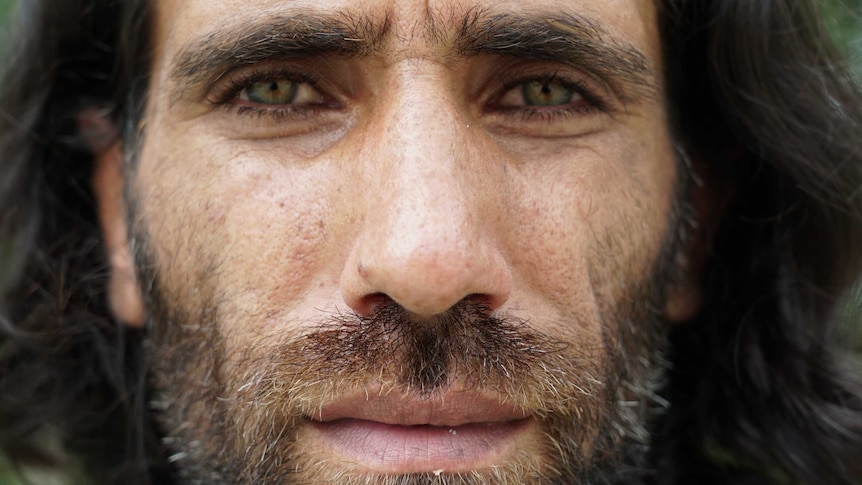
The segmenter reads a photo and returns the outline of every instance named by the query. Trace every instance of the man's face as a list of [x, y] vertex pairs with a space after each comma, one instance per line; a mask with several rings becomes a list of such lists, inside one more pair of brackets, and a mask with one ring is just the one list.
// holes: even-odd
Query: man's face
[[675, 262], [680, 179], [667, 125], [661, 75], [662, 63], [654, 2], [644, 0], [412, 1], [161, 0], [156, 2], [155, 54], [141, 147], [130, 180], [132, 234], [148, 319], [152, 327], [155, 406], [174, 462], [188, 479], [230, 483], [567, 483], [619, 479], [640, 462], [648, 438], [644, 426], [659, 374], [662, 336], [669, 321], [683, 319], [686, 294], [669, 290], [665, 271]]

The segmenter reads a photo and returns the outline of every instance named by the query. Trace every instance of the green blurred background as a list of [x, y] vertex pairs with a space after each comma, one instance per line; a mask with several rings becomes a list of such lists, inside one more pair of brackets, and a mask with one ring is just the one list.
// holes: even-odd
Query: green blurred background
[[[862, 85], [862, 0], [819, 0], [826, 15], [828, 28], [833, 35], [837, 44], [847, 55], [853, 66], [857, 79]], [[862, 283], [848, 296], [848, 300], [843, 307], [843, 319], [845, 327], [854, 338], [854, 346], [862, 361]], [[39, 485], [85, 485], [87, 481], [73, 473], [59, 475], [46, 473], [35, 470], [27, 470], [28, 483]], [[0, 485], [26, 485], [10, 468], [0, 455]], [[0, 26], [5, 26], [7, 22], [11, 22], [11, 15], [17, 0], [0, 0]], [[0, 272], [4, 265], [0, 264]], [[53, 0], [59, 2], [67, 0]]]

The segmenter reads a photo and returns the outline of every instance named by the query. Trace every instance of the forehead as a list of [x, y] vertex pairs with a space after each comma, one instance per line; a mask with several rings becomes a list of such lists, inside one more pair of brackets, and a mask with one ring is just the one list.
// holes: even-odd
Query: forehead
[[620, 42], [636, 47], [652, 65], [659, 66], [660, 48], [654, 0], [365, 0], [361, 1], [349, 0], [156, 0], [157, 16], [155, 42], [157, 57], [165, 61], [188, 45], [199, 43], [220, 32], [241, 32], [244, 26], [264, 23], [271, 18], [289, 19], [291, 15], [332, 17], [374, 38], [387, 48], [388, 55], [415, 56], [433, 55], [433, 51], [422, 54], [416, 50], [441, 47], [458, 34], [457, 30], [470, 21], [492, 21], [497, 14], [540, 20], [544, 17], [573, 16], [590, 24], [602, 38], [597, 40]]

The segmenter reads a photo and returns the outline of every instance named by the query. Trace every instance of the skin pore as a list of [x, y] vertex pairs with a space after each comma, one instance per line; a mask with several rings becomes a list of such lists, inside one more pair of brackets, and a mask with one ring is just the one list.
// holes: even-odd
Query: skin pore
[[[124, 182], [117, 148], [103, 151], [97, 192], [112, 263], [112, 306], [126, 322], [150, 325], [155, 406], [177, 469], [191, 483], [600, 483], [636, 479], [648, 445], [647, 420], [662, 404], [652, 393], [661, 378], [663, 334], [670, 323], [686, 320], [697, 309], [696, 275], [687, 274], [679, 218], [682, 179], [669, 134], [661, 85], [661, 57], [653, 1], [501, 2], [317, 1], [156, 1], [155, 53], [140, 150], [134, 153]], [[116, 189], [126, 183], [130, 197], [125, 209]]]

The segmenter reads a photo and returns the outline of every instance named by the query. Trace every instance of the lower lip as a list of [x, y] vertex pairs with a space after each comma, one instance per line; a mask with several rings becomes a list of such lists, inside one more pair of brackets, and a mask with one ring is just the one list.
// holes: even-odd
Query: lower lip
[[528, 418], [512, 421], [472, 424], [449, 427], [424, 425], [414, 426], [403, 426], [356, 419], [341, 419], [327, 422], [309, 421], [324, 444], [347, 461], [362, 466], [367, 472], [386, 473], [456, 473], [486, 467], [496, 463], [502, 463], [514, 449], [519, 436], [528, 432], [534, 420]]

